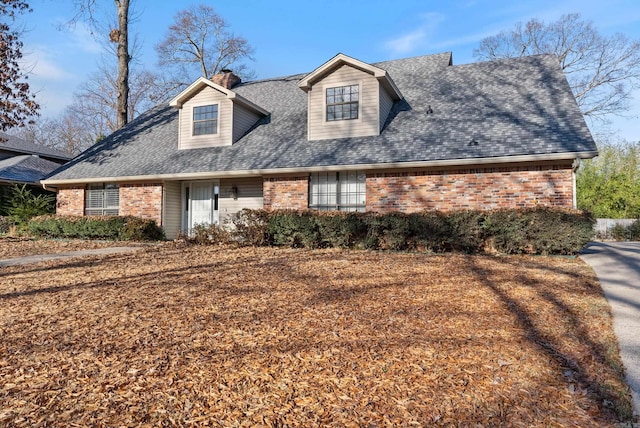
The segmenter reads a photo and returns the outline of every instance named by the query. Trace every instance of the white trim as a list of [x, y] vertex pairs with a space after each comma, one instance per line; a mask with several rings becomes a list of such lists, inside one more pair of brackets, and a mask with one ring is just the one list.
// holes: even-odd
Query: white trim
[[[323, 117], [322, 126], [344, 126], [344, 122], [358, 123], [362, 123], [362, 96], [364, 83], [362, 79], [350, 80], [349, 83], [342, 83], [338, 84], [326, 83], [322, 85], [323, 101]], [[358, 117], [355, 119], [342, 119], [330, 121], [327, 118], [327, 97], [326, 93], [327, 89], [345, 87], [348, 86], [358, 86]]]
[[170, 99], [169, 105], [176, 108], [181, 108], [185, 100], [189, 99], [198, 92], [205, 86], [208, 86], [224, 94], [229, 99], [247, 108], [265, 116], [269, 115], [269, 112], [256, 104], [234, 92], [203, 77], [200, 77], [179, 94], [171, 100]]
[[547, 161], [570, 160], [578, 158], [586, 159], [595, 157], [598, 153], [597, 151], [582, 152], [530, 155], [445, 160], [365, 164], [320, 166], [291, 168], [280, 168], [222, 171], [213, 171], [190, 173], [158, 174], [150, 175], [99, 177], [79, 179], [45, 180], [41, 181], [43, 187], [70, 184], [79, 184], [103, 182], [151, 181], [166, 180], [205, 179], [235, 177], [250, 177], [281, 174], [300, 174], [323, 171], [368, 170], [449, 167], [460, 167], [464, 166], [517, 163], [540, 161]]
[[394, 100], [401, 100], [403, 96], [391, 78], [386, 71], [380, 68], [340, 53], [335, 56], [307, 75], [298, 82], [298, 86], [307, 93], [310, 90], [315, 81], [319, 81], [325, 75], [330, 73], [332, 69], [336, 68], [341, 65], [345, 64], [365, 72], [372, 75], [384, 86], [389, 90], [390, 94]]

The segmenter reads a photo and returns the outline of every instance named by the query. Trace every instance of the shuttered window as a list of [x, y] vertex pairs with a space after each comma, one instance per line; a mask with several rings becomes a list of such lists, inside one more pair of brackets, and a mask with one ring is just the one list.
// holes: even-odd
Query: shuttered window
[[106, 184], [93, 184], [89, 186], [86, 192], [85, 214], [89, 216], [94, 215], [119, 215], [119, 189], [118, 184], [108, 183]]
[[348, 171], [344, 172], [325, 172], [312, 174], [310, 178], [309, 187], [309, 208], [324, 211], [336, 210], [343, 211], [359, 211], [364, 212], [366, 208], [366, 174], [361, 171]]

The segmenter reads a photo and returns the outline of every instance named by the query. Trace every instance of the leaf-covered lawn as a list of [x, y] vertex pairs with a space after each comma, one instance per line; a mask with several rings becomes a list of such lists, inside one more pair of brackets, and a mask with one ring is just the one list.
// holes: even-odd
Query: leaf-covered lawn
[[264, 248], [195, 247], [166, 244], [130, 254], [76, 259], [0, 269], [0, 425], [15, 426], [373, 426], [610, 426], [630, 413], [630, 399], [623, 381], [607, 303], [591, 270], [578, 259], [534, 257], [442, 256], [330, 250], [304, 251]]
[[132, 242], [104, 241], [61, 240], [51, 240], [9, 237], [0, 237], [0, 260], [22, 257], [41, 254], [55, 254], [73, 251], [94, 249], [118, 246], [139, 246], [140, 244]]

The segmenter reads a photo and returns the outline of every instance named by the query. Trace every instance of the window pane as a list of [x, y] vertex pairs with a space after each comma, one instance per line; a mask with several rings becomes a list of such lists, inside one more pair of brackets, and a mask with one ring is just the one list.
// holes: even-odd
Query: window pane
[[85, 196], [85, 214], [89, 216], [94, 215], [118, 215], [119, 211], [119, 186], [114, 183], [110, 183], [106, 184], [89, 185]]
[[326, 89], [326, 103], [327, 107], [326, 114], [326, 120], [329, 121], [354, 119], [358, 119], [358, 111], [359, 89], [359, 85], [347, 85], [349, 86], [344, 86]]
[[199, 135], [216, 134], [217, 132], [218, 104], [213, 105], [193, 107], [193, 135]]

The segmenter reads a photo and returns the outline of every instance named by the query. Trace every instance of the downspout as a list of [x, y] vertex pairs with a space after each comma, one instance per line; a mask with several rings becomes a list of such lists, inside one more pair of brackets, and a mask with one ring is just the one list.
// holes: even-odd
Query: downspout
[[577, 209], [577, 193], [576, 172], [578, 168], [579, 168], [581, 164], [581, 159], [579, 158], [575, 158], [572, 164], [572, 201], [573, 209]]
[[41, 182], [43, 189], [49, 191], [58, 193], [57, 192], [57, 187], [53, 187], [47, 188], [47, 185], [45, 183]]

